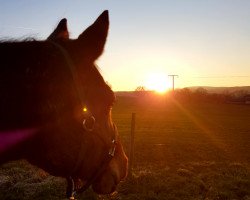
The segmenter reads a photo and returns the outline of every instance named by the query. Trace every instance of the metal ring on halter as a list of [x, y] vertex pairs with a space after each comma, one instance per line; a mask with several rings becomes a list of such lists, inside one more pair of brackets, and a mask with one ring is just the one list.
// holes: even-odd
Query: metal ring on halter
[[[83, 128], [87, 131], [93, 131], [95, 123], [96, 120], [95, 120], [94, 116], [91, 116], [83, 120]], [[90, 128], [86, 126], [86, 122], [90, 119], [91, 119], [93, 124], [94, 125]]]

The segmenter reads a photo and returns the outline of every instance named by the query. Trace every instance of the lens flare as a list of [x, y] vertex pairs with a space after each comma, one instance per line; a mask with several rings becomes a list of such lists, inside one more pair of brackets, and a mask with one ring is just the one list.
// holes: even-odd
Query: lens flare
[[84, 107], [83, 110], [84, 114], [85, 113], [88, 111], [86, 107]]

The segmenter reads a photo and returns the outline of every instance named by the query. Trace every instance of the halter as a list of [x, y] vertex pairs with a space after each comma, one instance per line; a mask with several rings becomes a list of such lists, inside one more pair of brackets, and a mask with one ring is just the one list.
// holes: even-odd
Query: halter
[[[107, 166], [111, 160], [114, 156], [116, 149], [117, 142], [114, 138], [111, 142], [111, 145], [109, 149], [107, 154], [105, 154], [100, 166], [102, 166], [96, 170], [92, 175], [85, 183], [83, 187], [79, 188], [75, 184], [76, 179], [75, 179], [71, 176], [70, 175], [67, 179], [68, 186], [67, 184], [67, 189], [66, 194], [69, 199], [74, 199], [74, 197], [77, 192], [80, 193], [81, 193], [88, 189], [92, 184], [105, 170]], [[75, 166], [73, 171], [71, 172], [76, 172], [82, 165], [82, 163], [84, 159], [81, 159], [79, 154], [77, 161], [77, 163]], [[114, 130], [116, 133], [117, 129], [116, 126], [114, 125]], [[83, 147], [82, 145], [81, 148]]]
[[[67, 179], [67, 183], [68, 183], [66, 192], [67, 198], [72, 199], [74, 199], [74, 196], [76, 192], [80, 192], [79, 193], [83, 192], [90, 187], [95, 180], [104, 172], [107, 167], [107, 166], [114, 156], [116, 151], [117, 139], [116, 137], [117, 133], [117, 129], [115, 125], [114, 123], [113, 126], [113, 131], [114, 135], [111, 141], [109, 149], [104, 156], [104, 157], [101, 163], [101, 167], [96, 169], [92, 176], [87, 180], [84, 186], [78, 189], [75, 184], [75, 178], [78, 178], [73, 176], [82, 165], [84, 159], [80, 157], [80, 152], [79, 154], [76, 163], [71, 172], [71, 174]], [[83, 125], [83, 129], [87, 132], [93, 132], [94, 129], [95, 131], [96, 126], [96, 122], [95, 118], [92, 114], [92, 113], [88, 111], [84, 104], [85, 100], [83, 89], [81, 82], [77, 73], [76, 68], [66, 49], [59, 44], [53, 41], [49, 40], [50, 43], [59, 50], [65, 59], [67, 65], [70, 70], [74, 85], [75, 88], [77, 93], [80, 100], [81, 105], [83, 109], [85, 116], [82, 123]], [[96, 136], [102, 141], [105, 143], [102, 138], [98, 135]], [[81, 144], [79, 153], [83, 147]], [[88, 127], [89, 122], [92, 126]]]

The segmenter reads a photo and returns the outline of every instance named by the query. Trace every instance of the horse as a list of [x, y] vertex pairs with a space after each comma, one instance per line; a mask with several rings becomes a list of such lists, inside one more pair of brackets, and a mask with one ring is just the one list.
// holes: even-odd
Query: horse
[[106, 9], [96, 20], [96, 21], [81, 33], [77, 39], [70, 39], [67, 24], [67, 19], [63, 18], [46, 40], [39, 41], [32, 39], [18, 41], [12, 40], [0, 42], [0, 164], [13, 160], [24, 159], [54, 176], [65, 177], [68, 181], [67, 196], [71, 198], [73, 192], [81, 192], [91, 186], [94, 192], [98, 194], [109, 194], [114, 192], [119, 182], [126, 177], [128, 161], [123, 148], [116, 126], [112, 120], [111, 110], [115, 100], [115, 95], [100, 73], [95, 62], [103, 53], [109, 29], [109, 14]]

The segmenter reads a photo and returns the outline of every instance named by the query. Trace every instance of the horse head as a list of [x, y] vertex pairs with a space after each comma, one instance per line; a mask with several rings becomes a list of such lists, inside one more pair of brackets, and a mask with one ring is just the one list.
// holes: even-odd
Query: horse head
[[77, 39], [70, 39], [66, 19], [62, 19], [56, 28], [45, 41], [0, 42], [0, 61], [2, 76], [0, 75], [2, 87], [0, 87], [1, 92], [0, 113], [4, 118], [0, 120], [0, 132], [5, 132], [2, 142], [10, 135], [25, 133], [25, 138], [7, 148], [2, 148], [0, 163], [13, 159], [24, 158], [53, 175], [65, 177], [70, 177], [76, 185], [79, 179], [82, 184], [79, 191], [91, 185], [94, 191], [100, 194], [112, 193], [120, 181], [125, 178], [127, 171], [127, 159], [120, 141], [117, 129], [111, 117], [111, 110], [115, 99], [115, 95], [98, 70], [95, 62], [102, 54], [108, 33], [109, 23], [108, 11], [104, 11], [93, 24], [86, 29]]

